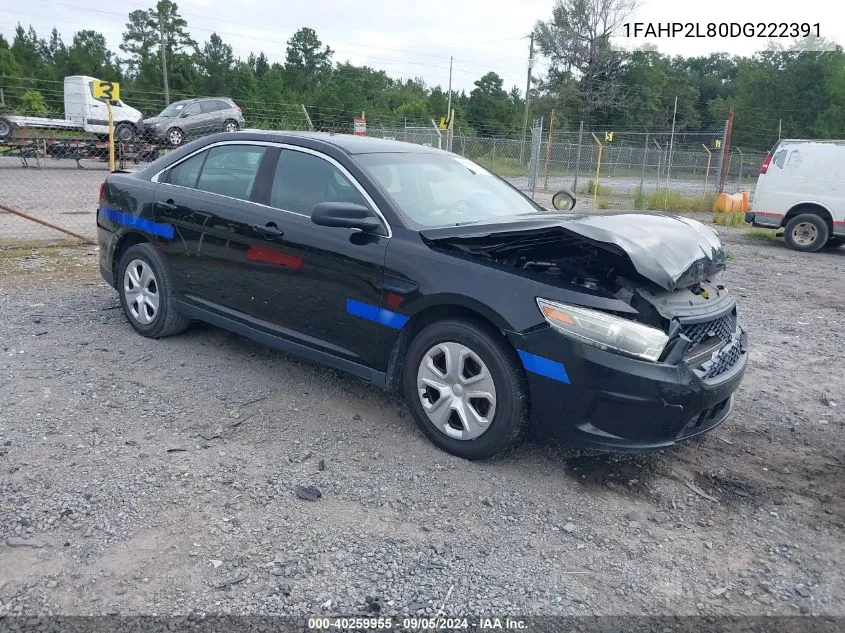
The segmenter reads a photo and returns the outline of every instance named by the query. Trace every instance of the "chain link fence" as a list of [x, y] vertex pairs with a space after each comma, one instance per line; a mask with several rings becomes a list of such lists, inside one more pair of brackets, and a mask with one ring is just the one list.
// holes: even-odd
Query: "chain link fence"
[[[450, 139], [434, 120], [367, 117], [366, 135], [447, 149], [479, 163], [545, 204], [550, 193], [562, 188], [575, 189], [579, 208], [626, 208], [684, 210], [709, 208], [719, 185], [723, 131], [695, 132], [580, 130], [548, 130], [548, 123], [538, 119], [522, 138], [477, 137], [458, 123]], [[93, 241], [96, 236], [95, 217], [99, 187], [108, 173], [109, 137], [79, 129], [65, 129], [14, 124], [7, 135], [0, 128], [0, 246], [82, 239]], [[243, 109], [239, 129], [254, 129], [354, 133], [354, 119], [300, 105], [280, 105], [269, 118], [260, 110]], [[134, 170], [171, 151], [166, 133], [152, 133], [148, 126], [140, 124], [131, 140], [115, 139], [116, 168]], [[725, 191], [752, 190], [765, 152], [730, 148]], [[181, 143], [224, 130], [226, 123], [221, 117], [185, 128]]]

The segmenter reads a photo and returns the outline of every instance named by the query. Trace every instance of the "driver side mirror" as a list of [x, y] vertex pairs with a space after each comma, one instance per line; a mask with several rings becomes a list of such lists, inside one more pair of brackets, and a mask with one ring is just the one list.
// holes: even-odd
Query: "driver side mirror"
[[312, 222], [320, 226], [350, 228], [366, 232], [373, 232], [381, 228], [382, 224], [372, 213], [368, 208], [358, 204], [342, 202], [323, 202], [314, 206], [311, 215]]
[[553, 195], [552, 200], [552, 206], [559, 211], [568, 211], [575, 207], [576, 201], [575, 194], [566, 189], [562, 189]]

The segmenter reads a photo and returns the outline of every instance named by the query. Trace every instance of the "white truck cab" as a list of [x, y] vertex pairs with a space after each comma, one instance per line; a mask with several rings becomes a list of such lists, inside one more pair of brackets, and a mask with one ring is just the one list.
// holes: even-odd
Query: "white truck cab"
[[789, 248], [806, 252], [815, 252], [826, 246], [838, 246], [845, 243], [845, 140], [780, 140], [766, 157], [761, 167], [750, 210], [745, 217], [746, 222], [765, 228], [784, 228], [784, 241]]
[[[14, 128], [28, 128], [66, 130], [83, 130], [90, 133], [101, 135], [108, 135], [108, 109], [105, 102], [95, 98], [93, 94], [93, 84], [96, 79], [88, 76], [69, 76], [64, 78], [64, 95], [65, 119], [58, 119], [39, 117], [1, 115], [0, 120], [0, 139], [11, 137]], [[111, 105], [115, 129], [115, 139], [120, 142], [127, 143], [132, 141], [136, 133], [143, 129], [143, 116], [140, 111], [127, 105], [120, 100], [112, 100]]]
[[[93, 83], [97, 79], [87, 76], [69, 76], [64, 79], [65, 118], [75, 123], [81, 124], [85, 131], [100, 134], [108, 134], [108, 109], [104, 101], [94, 98], [93, 91]], [[122, 141], [130, 140], [136, 131], [140, 129], [143, 116], [140, 111], [127, 105], [120, 100], [113, 100], [111, 103], [116, 139]]]

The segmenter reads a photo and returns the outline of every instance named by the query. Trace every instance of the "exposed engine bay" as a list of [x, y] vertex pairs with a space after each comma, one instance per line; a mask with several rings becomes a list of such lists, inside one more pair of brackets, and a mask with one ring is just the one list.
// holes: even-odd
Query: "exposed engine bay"
[[606, 310], [665, 331], [672, 341], [666, 352], [677, 360], [683, 358], [695, 366], [705, 363], [712, 353], [729, 342], [736, 329], [737, 322], [735, 300], [718, 281], [718, 274], [724, 267], [724, 258], [702, 257], [692, 262], [687, 269], [676, 275], [677, 279], [670, 287], [647, 277], [638, 270], [632, 255], [616, 244], [600, 242], [570, 233], [560, 226], [536, 231], [438, 239], [433, 246], [467, 256], [479, 257], [494, 266], [516, 269], [523, 276], [586, 295], [616, 299], [625, 310]]

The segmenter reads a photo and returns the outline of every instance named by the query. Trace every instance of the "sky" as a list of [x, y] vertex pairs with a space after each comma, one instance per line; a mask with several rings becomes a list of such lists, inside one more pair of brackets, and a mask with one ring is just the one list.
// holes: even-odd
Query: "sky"
[[[176, 0], [194, 38], [201, 44], [215, 31], [234, 48], [236, 57], [246, 58], [250, 52], [263, 50], [271, 61], [283, 61], [286, 40], [302, 25], [315, 29], [319, 37], [335, 51], [334, 61], [346, 61], [385, 70], [391, 77], [422, 77], [428, 85], [448, 86], [450, 55], [453, 59], [452, 89], [471, 91], [474, 81], [492, 69], [503, 78], [506, 91], [515, 85], [524, 93], [529, 43], [528, 36], [537, 20], [550, 18], [555, 0], [428, 0], [418, 3], [396, 0], [316, 0], [309, 2], [258, 0]], [[818, 23], [822, 36], [845, 44], [845, 9], [842, 3], [829, 0], [712, 0], [682, 3], [677, 0], [643, 0], [628, 22], [656, 23], [661, 22], [700, 23], [704, 31], [708, 22], [795, 22]], [[154, 0], [143, 2], [125, 0], [29, 0], [25, 3], [0, 0], [0, 31], [10, 40], [17, 22], [34, 25], [40, 37], [46, 37], [54, 25], [68, 44], [76, 30], [87, 28], [102, 32], [112, 49], [117, 52], [129, 11], [153, 6]], [[766, 40], [744, 37], [731, 39], [685, 38], [638, 39], [617, 37], [616, 44], [629, 49], [647, 43], [670, 55], [705, 55], [719, 50], [746, 56], [766, 47]], [[533, 71], [542, 75], [548, 68], [547, 61], [538, 57]]]

